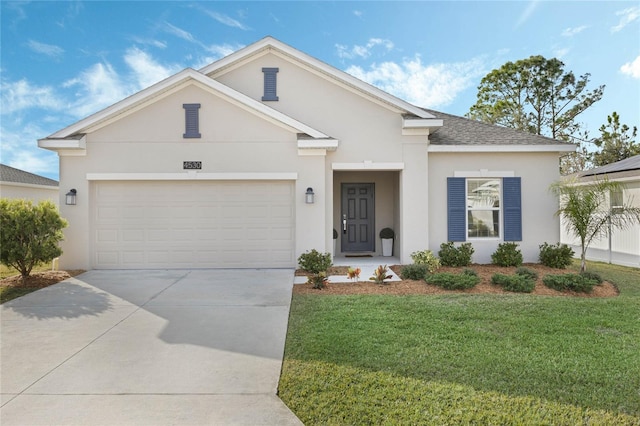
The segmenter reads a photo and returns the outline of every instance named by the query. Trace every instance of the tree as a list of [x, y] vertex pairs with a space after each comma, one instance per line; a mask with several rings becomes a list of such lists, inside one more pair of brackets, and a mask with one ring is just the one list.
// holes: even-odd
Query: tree
[[625, 124], [621, 125], [619, 115], [615, 111], [607, 117], [607, 124], [603, 124], [599, 129], [602, 135], [594, 140], [595, 145], [602, 150], [593, 154], [593, 162], [595, 166], [601, 166], [619, 161], [640, 154], [640, 145], [634, 140], [637, 136], [637, 127], [634, 126], [629, 135], [630, 128]]
[[[467, 117], [473, 119], [574, 143], [579, 147], [583, 141], [580, 135], [581, 125], [576, 119], [580, 114], [602, 98], [605, 85], [600, 86], [591, 91], [587, 90], [590, 73], [577, 77], [572, 72], [564, 70], [564, 63], [556, 58], [547, 59], [539, 55], [512, 62], [508, 62], [485, 76], [478, 87], [477, 102], [471, 107]], [[573, 163], [579, 165], [584, 163], [572, 159]], [[575, 170], [562, 170], [566, 173]]]
[[67, 222], [61, 218], [55, 205], [47, 200], [35, 205], [30, 201], [20, 199], [12, 200], [4, 198], [0, 200], [0, 262], [19, 271], [24, 281], [30, 274], [34, 266], [40, 263], [49, 262], [61, 255], [62, 251], [58, 245], [63, 238], [62, 229], [67, 226]]
[[574, 180], [565, 180], [554, 183], [550, 189], [555, 195], [559, 196], [560, 206], [556, 214], [562, 217], [566, 222], [571, 233], [580, 239], [581, 249], [581, 272], [586, 271], [586, 252], [593, 239], [600, 237], [607, 236], [610, 229], [617, 229], [624, 230], [636, 223], [640, 223], [640, 208], [624, 203], [613, 211], [609, 205], [609, 198], [611, 193], [623, 190], [623, 184], [605, 179], [586, 184], [580, 184]]

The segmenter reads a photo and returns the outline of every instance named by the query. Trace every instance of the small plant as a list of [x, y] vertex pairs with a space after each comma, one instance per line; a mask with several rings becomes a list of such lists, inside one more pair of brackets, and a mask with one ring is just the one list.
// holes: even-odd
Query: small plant
[[424, 264], [410, 264], [412, 265], [407, 265], [403, 267], [400, 274], [403, 279], [420, 280], [424, 279], [430, 273], [428, 265]]
[[325, 253], [323, 254], [314, 249], [313, 248], [310, 252], [308, 251], [304, 253], [299, 256], [298, 261], [300, 268], [307, 272], [314, 274], [317, 274], [321, 272], [326, 272], [328, 268], [332, 266], [332, 257], [330, 253]]
[[353, 268], [349, 267], [347, 272], [347, 276], [348, 278], [356, 281], [357, 282], [358, 281], [360, 276], [361, 270], [360, 268]]
[[536, 281], [538, 278], [538, 274], [534, 271], [530, 269], [523, 267], [518, 267], [515, 272], [518, 275], [524, 276], [531, 279], [531, 280]]
[[392, 239], [396, 236], [395, 235], [394, 231], [390, 228], [386, 227], [387, 228], [383, 228], [380, 232], [379, 235], [381, 239]]
[[478, 275], [476, 271], [470, 268], [465, 268], [462, 273], [466, 275], [473, 276], [477, 277]]
[[440, 244], [440, 250], [438, 254], [440, 261], [443, 266], [462, 267], [470, 265], [471, 263], [474, 250], [471, 243], [464, 243], [457, 247], [455, 246], [453, 242], [449, 242]]
[[462, 290], [475, 287], [481, 279], [475, 275], [465, 273], [461, 274], [445, 273], [437, 273], [427, 276], [426, 281], [427, 283], [439, 286], [445, 289], [452, 290]]
[[418, 251], [411, 253], [411, 257], [415, 265], [426, 265], [428, 268], [428, 272], [432, 273], [440, 267], [440, 262], [438, 258], [436, 258], [430, 250], [421, 250], [423, 251]]
[[595, 281], [597, 285], [602, 284], [603, 280], [601, 276], [597, 273], [588, 271], [585, 271], [580, 273], [581, 276], [589, 280]]
[[326, 284], [329, 282], [326, 275], [326, 272], [318, 272], [320, 273], [315, 273], [309, 276], [307, 282], [307, 283], [311, 283], [313, 285], [313, 289], [321, 289], [325, 288]]
[[368, 279], [373, 281], [377, 284], [385, 284], [385, 280], [388, 279], [392, 278], [392, 275], [388, 274], [388, 269], [386, 265], [379, 265], [374, 272], [374, 275]]
[[523, 262], [522, 252], [518, 248], [518, 244], [510, 242], [508, 243], [503, 243], [499, 244], [497, 250], [491, 255], [492, 263], [504, 267], [516, 266], [521, 266]]
[[550, 245], [546, 242], [539, 246], [540, 250], [539, 259], [542, 264], [548, 267], [560, 269], [564, 269], [570, 265], [571, 265], [574, 252], [568, 245], [558, 243], [554, 245]]
[[510, 275], [498, 274], [494, 274], [491, 280], [493, 284], [500, 286], [505, 290], [510, 292], [531, 293], [535, 287], [535, 279], [528, 275], [520, 274]]
[[568, 273], [569, 274], [552, 275], [548, 275], [543, 278], [543, 282], [548, 287], [560, 291], [570, 290], [571, 291], [589, 293], [592, 291], [594, 286], [598, 284], [597, 280], [578, 274]]

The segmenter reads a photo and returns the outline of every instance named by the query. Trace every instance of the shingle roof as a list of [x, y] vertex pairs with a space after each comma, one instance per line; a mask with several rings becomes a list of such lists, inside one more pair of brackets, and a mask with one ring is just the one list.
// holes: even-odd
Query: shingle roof
[[430, 145], [557, 145], [562, 144], [571, 145], [570, 143], [534, 134], [500, 126], [481, 122], [429, 109], [422, 108], [438, 118], [443, 119], [443, 126], [429, 135]]
[[57, 186], [59, 185], [58, 181], [37, 175], [5, 165], [0, 164], [0, 181], [5, 182], [21, 183], [26, 184], [49, 186]]
[[586, 171], [579, 174], [580, 177], [619, 172], [635, 170], [640, 170], [640, 154], [632, 157], [613, 163]]

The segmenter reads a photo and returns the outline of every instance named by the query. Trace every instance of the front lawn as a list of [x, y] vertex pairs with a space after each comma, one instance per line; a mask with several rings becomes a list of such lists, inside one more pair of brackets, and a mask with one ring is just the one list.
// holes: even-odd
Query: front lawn
[[296, 294], [293, 299], [279, 395], [305, 424], [567, 424], [640, 424], [640, 270], [590, 262], [588, 267], [619, 287], [621, 296], [610, 298], [574, 298], [525, 295], [482, 295], [460, 294], [400, 296], [374, 295], [337, 296]]

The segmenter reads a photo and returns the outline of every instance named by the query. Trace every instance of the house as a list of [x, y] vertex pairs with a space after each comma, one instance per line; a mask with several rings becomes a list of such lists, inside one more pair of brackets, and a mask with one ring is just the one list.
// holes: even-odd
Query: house
[[0, 195], [3, 198], [31, 200], [35, 205], [41, 201], [47, 200], [53, 202], [57, 207], [59, 204], [59, 191], [58, 182], [54, 180], [5, 165], [0, 163]]
[[[578, 183], [587, 183], [603, 179], [620, 182], [623, 186], [622, 192], [609, 194], [609, 208], [615, 209], [616, 205], [627, 204], [640, 208], [640, 154], [617, 162], [583, 172], [578, 175]], [[602, 261], [627, 266], [640, 267], [640, 224], [635, 224], [630, 228], [623, 230], [613, 230], [609, 236], [594, 240], [590, 245], [585, 256], [589, 260]], [[571, 246], [578, 254], [580, 250], [580, 240], [568, 232], [568, 226], [561, 220], [561, 241]]]
[[332, 252], [334, 228], [338, 235], [336, 256], [381, 254], [379, 231], [388, 226], [395, 231], [394, 261], [411, 263], [410, 253], [428, 248], [436, 252], [445, 241], [471, 241], [475, 247], [475, 262], [488, 262], [499, 242], [518, 241], [526, 261], [536, 261], [540, 243], [559, 241], [559, 221], [554, 216], [558, 201], [546, 190], [559, 176], [559, 155], [575, 150], [572, 144], [477, 122], [412, 105], [269, 36], [197, 71], [189, 68], [38, 141], [40, 147], [59, 152], [62, 191], [76, 190], [76, 205], [61, 205], [62, 215], [69, 221], [60, 266], [78, 268], [177, 268], [296, 267], [297, 257], [309, 249]]

